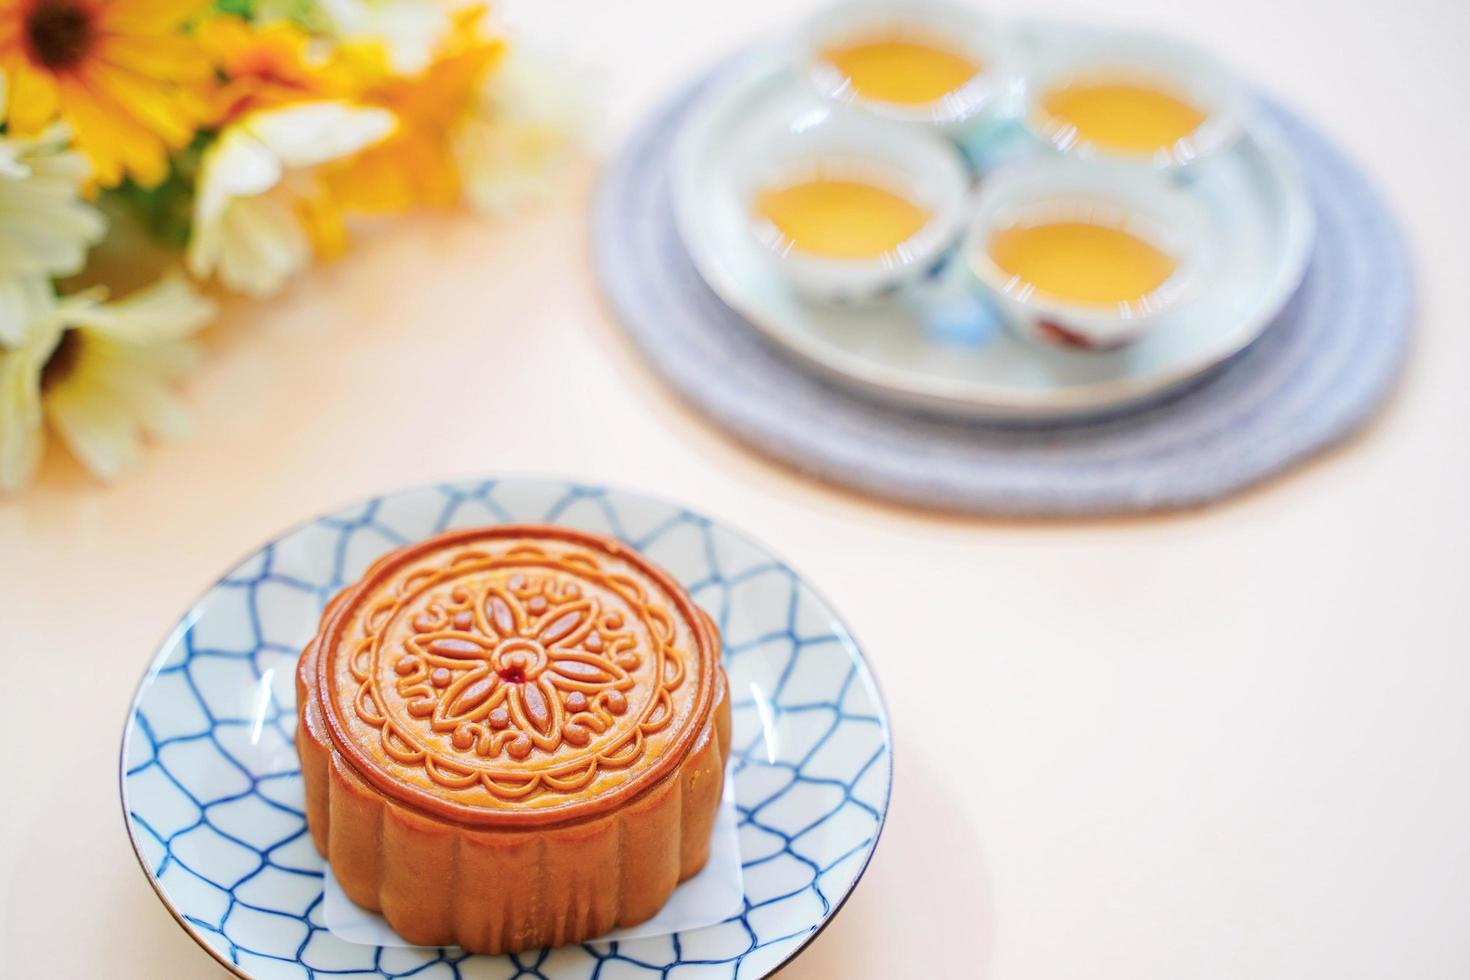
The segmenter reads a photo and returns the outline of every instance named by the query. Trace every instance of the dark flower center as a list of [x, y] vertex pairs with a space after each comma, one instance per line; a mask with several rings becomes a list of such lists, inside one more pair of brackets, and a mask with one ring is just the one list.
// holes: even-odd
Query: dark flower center
[[32, 10], [26, 22], [27, 37], [31, 51], [37, 61], [50, 70], [60, 71], [72, 68], [82, 61], [90, 49], [95, 38], [92, 11], [75, 0], [42, 0]]
[[62, 335], [57, 345], [43, 366], [41, 373], [40, 386], [43, 393], [55, 384], [66, 379], [76, 367], [82, 348], [80, 332], [74, 329], [67, 329]]
[[525, 674], [522, 667], [517, 665], [500, 669], [497, 673], [504, 682], [519, 684], [525, 682]]

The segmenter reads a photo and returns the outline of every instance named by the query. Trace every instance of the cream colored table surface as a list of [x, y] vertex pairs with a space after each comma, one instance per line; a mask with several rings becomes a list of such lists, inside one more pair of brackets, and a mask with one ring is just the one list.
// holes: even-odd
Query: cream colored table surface
[[[588, 267], [589, 166], [572, 177], [565, 203], [499, 228], [452, 216], [393, 225], [272, 303], [232, 307], [191, 390], [200, 428], [194, 440], [151, 451], [144, 466], [106, 490], [54, 456], [32, 492], [0, 505], [0, 739], [0, 976], [213, 977], [218, 971], [155, 900], [126, 841], [117, 795], [117, 743], [133, 686], [164, 633], [203, 587], [262, 541], [303, 518], [367, 494], [453, 476], [534, 472], [612, 482], [682, 500], [770, 542], [838, 604], [866, 648], [886, 695], [898, 740], [889, 824], [868, 874], [838, 919], [788, 972], [791, 977], [1196, 978], [1464, 978], [1470, 975], [1470, 515], [1467, 371], [1470, 367], [1466, 104], [1470, 94], [1470, 7], [1457, 0], [1112, 0], [1054, 11], [1170, 30], [1209, 44], [1321, 123], [1375, 175], [1407, 224], [1422, 270], [1420, 330], [1408, 374], [1385, 414], [1360, 438], [1286, 478], [1206, 512], [1119, 521], [1024, 523], [954, 519], [882, 505], [801, 478], [755, 455], [693, 415], [649, 372], [601, 303]], [[642, 111], [701, 65], [792, 17], [787, 1], [523, 0], [511, 18], [592, 63], [605, 110], [600, 145], [613, 146]]]

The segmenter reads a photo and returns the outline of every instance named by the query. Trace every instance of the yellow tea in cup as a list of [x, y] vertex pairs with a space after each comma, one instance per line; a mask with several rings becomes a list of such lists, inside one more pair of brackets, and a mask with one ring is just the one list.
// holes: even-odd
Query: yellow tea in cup
[[1148, 242], [1120, 228], [1082, 221], [1058, 221], [1033, 224], [1017, 224], [993, 233], [988, 242], [988, 254], [999, 269], [1052, 297], [1077, 304], [1105, 306], [1138, 301], [1163, 285], [1174, 272], [1177, 260]]
[[920, 231], [931, 217], [930, 212], [902, 195], [862, 180], [817, 177], [762, 190], [754, 198], [755, 215], [775, 227], [783, 243], [796, 250], [825, 258], [844, 259], [873, 259], [889, 253]]
[[863, 36], [829, 46], [821, 51], [820, 57], [848, 79], [854, 92], [863, 99], [901, 105], [922, 105], [935, 101], [963, 86], [984, 68], [980, 62], [938, 40], [917, 34], [885, 33]]
[[1046, 92], [1041, 101], [1041, 108], [1050, 119], [1053, 129], [1065, 129], [1074, 133], [1076, 140], [1112, 152], [1144, 155], [1167, 149], [1194, 133], [1206, 119], [1206, 114], [1185, 99], [1155, 84], [1120, 78], [1098, 78], [1070, 82]]

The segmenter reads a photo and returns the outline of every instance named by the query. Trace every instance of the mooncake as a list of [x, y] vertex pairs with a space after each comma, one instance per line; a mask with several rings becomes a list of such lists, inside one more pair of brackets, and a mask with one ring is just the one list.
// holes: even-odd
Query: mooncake
[[699, 871], [707, 860], [729, 744], [730, 712], [717, 628], [672, 577], [617, 541], [556, 526], [500, 526], [447, 533], [391, 552], [330, 602], [297, 670], [299, 748], [311, 837], [350, 899], [383, 916], [407, 942], [494, 954], [579, 941], [648, 919], [663, 906], [678, 883]]

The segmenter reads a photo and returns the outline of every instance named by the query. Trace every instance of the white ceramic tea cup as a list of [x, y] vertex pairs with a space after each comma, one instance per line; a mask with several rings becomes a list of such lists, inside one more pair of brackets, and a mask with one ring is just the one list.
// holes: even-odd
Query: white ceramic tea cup
[[[1001, 29], [971, 7], [942, 0], [851, 0], [826, 9], [809, 19], [798, 34], [799, 56], [807, 78], [821, 97], [892, 121], [934, 127], [947, 132], [985, 116], [1001, 105], [1009, 92], [1020, 84], [1010, 67], [1009, 49]], [[970, 59], [980, 70], [961, 86], [927, 103], [901, 103], [865, 98], [856, 88], [849, 77], [825, 57], [825, 52], [846, 42], [883, 36], [929, 39]]]
[[[1138, 340], [1193, 297], [1206, 279], [1213, 247], [1212, 226], [1202, 206], [1161, 176], [1147, 171], [1057, 158], [1015, 164], [983, 179], [962, 253], [969, 268], [994, 301], [1008, 327], [1026, 339], [1043, 344], [1083, 350], [1113, 350]], [[1143, 240], [1171, 257], [1175, 266], [1165, 281], [1143, 297], [1110, 304], [1081, 303], [1048, 294], [999, 267], [991, 254], [992, 236], [1008, 228], [1056, 221], [1080, 221], [1120, 230]]]
[[[767, 250], [783, 277], [802, 294], [834, 302], [860, 302], [909, 283], [931, 270], [962, 234], [969, 210], [969, 178], [956, 148], [932, 133], [874, 119], [820, 103], [770, 125], [737, 165], [737, 189], [749, 216], [751, 232]], [[755, 201], [762, 192], [818, 177], [865, 182], [898, 195], [926, 211], [929, 218], [915, 234], [879, 256], [868, 258], [827, 257], [795, 247], [771, 222], [759, 214]]]
[[[1182, 41], [1158, 35], [1089, 32], [1057, 45], [1024, 71], [1022, 122], [1035, 137], [1065, 154], [1082, 158], [1099, 158], [1162, 169], [1184, 168], [1230, 148], [1243, 133], [1250, 100], [1243, 82], [1225, 64], [1206, 51]], [[1153, 152], [1131, 153], [1090, 142], [1074, 126], [1048, 112], [1044, 104], [1048, 95], [1069, 85], [1096, 81], [1121, 82], [1156, 88], [1184, 100], [1204, 115], [1203, 122], [1191, 134]]]

